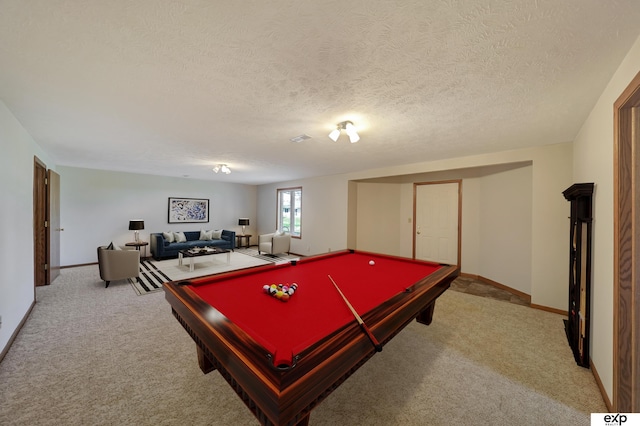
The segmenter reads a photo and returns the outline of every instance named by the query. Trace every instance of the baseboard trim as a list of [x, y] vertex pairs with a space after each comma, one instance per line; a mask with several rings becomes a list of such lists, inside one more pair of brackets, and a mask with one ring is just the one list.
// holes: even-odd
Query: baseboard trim
[[7, 343], [7, 344], [0, 354], [0, 364], [6, 355], [9, 351], [14, 341], [29, 317], [34, 307], [36, 302], [34, 300], [29, 308], [23, 317], [15, 331], [12, 334]]
[[604, 402], [607, 408], [608, 412], [613, 413], [613, 406], [611, 402], [608, 397], [594, 363], [591, 358], [589, 358], [590, 366], [591, 370], [596, 382], [599, 389]]
[[541, 310], [565, 316], [568, 316], [568, 312], [564, 310], [549, 307], [541, 305], [534, 304], [530, 304], [531, 309], [532, 308]]
[[479, 280], [479, 276], [475, 274], [471, 274], [462, 272], [460, 274], [461, 277], [471, 278], [477, 280]]
[[71, 265], [61, 266], [60, 269], [63, 269], [72, 268], [85, 266], [96, 265], [99, 263], [97, 262], [91, 262], [93, 263], [88, 263]]

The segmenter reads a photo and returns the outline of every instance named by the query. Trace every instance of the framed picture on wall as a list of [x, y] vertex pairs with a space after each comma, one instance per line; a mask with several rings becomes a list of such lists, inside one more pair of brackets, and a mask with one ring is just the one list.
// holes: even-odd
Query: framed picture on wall
[[179, 198], [169, 197], [168, 202], [168, 223], [204, 223], [209, 222], [209, 199], [183, 198]]

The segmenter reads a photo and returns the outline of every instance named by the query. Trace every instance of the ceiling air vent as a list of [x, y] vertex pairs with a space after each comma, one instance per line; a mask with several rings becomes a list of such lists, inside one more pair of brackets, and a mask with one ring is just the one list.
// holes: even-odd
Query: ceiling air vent
[[297, 136], [290, 139], [290, 141], [294, 142], [299, 143], [305, 140], [307, 140], [311, 138], [312, 137], [306, 134], [302, 134], [302, 135]]

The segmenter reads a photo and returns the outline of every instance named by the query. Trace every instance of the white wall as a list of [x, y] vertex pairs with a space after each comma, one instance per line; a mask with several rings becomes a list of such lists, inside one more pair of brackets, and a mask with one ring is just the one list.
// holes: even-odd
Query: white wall
[[591, 358], [599, 374], [610, 401], [613, 396], [613, 273], [613, 108], [613, 104], [640, 70], [640, 37], [629, 52], [609, 83], [581, 129], [574, 142], [573, 168], [575, 182], [595, 182], [594, 202], [593, 241], [593, 274], [591, 348]]
[[400, 215], [402, 206], [401, 197], [402, 186], [397, 184], [373, 183], [358, 183], [357, 190], [357, 247], [361, 250], [393, 255], [397, 255], [402, 252], [400, 228], [404, 228]]
[[329, 176], [316, 178], [258, 186], [258, 222], [257, 234], [262, 234], [272, 232], [276, 229], [277, 217], [277, 204], [276, 195], [277, 189], [302, 186], [302, 233], [301, 238], [292, 238], [291, 245], [291, 252], [303, 255], [308, 255], [340, 250], [347, 248], [348, 182], [341, 177]]
[[[532, 166], [528, 165], [484, 175], [480, 177], [464, 177], [473, 173], [467, 170], [456, 170], [448, 172], [445, 179], [462, 179], [462, 203], [461, 262], [462, 272], [487, 278], [527, 294], [531, 294], [532, 198]], [[362, 250], [411, 257], [413, 252], [413, 183], [357, 182], [357, 247]], [[414, 182], [431, 182], [444, 180], [441, 173], [415, 175]]]
[[[238, 217], [249, 217], [251, 225], [246, 229], [245, 234], [256, 235], [256, 187], [251, 185], [232, 184], [183, 178], [174, 178], [59, 166], [57, 171], [60, 175], [61, 197], [61, 244], [61, 265], [65, 266], [97, 262], [96, 247], [111, 243], [122, 245], [134, 239], [133, 231], [128, 230], [129, 219], [144, 219], [146, 228], [139, 233], [142, 240], [149, 241], [149, 233], [168, 231], [195, 231], [203, 229], [227, 229], [239, 232]], [[209, 223], [168, 224], [168, 197], [209, 198], [210, 206]]]
[[532, 230], [532, 167], [525, 167], [486, 176], [480, 178], [478, 219], [479, 234], [478, 269], [476, 274], [527, 294], [531, 294]]
[[34, 301], [33, 232], [33, 188], [34, 156], [36, 156], [50, 168], [55, 169], [49, 157], [39, 148], [2, 101], [0, 101], [0, 144], [2, 151], [0, 158], [0, 191], [3, 207], [0, 211], [0, 278], [0, 314], [2, 322], [0, 326], [0, 353], [7, 347], [8, 342]]
[[[568, 260], [567, 243], [569, 206], [561, 192], [572, 184], [572, 144], [566, 143], [526, 149], [399, 166], [347, 174], [299, 180], [259, 186], [258, 193], [259, 223], [275, 223], [276, 207], [275, 190], [279, 188], [302, 186], [304, 199], [317, 200], [311, 205], [303, 204], [303, 237], [292, 242], [292, 251], [301, 254], [316, 254], [326, 252], [329, 246], [334, 250], [347, 248], [347, 229], [356, 226], [354, 217], [362, 217], [361, 207], [357, 206], [357, 215], [347, 211], [355, 202], [348, 200], [350, 187], [354, 193], [352, 197], [357, 197], [357, 191], [353, 191], [354, 185], [349, 181], [454, 170], [491, 165], [531, 162], [531, 205], [530, 255], [531, 295], [533, 304], [563, 310], [567, 310]], [[479, 251], [484, 250], [480, 237], [468, 229], [474, 222], [465, 222], [463, 217], [463, 238], [470, 232], [470, 245], [463, 244], [463, 269], [468, 265], [480, 266]], [[478, 206], [484, 202], [479, 193], [474, 202]], [[470, 189], [480, 184], [470, 179]], [[516, 208], [510, 205], [505, 200], [506, 208]], [[260, 233], [271, 230], [258, 228]], [[406, 255], [402, 248], [397, 254]], [[521, 235], [527, 230], [518, 229]], [[401, 247], [406, 247], [406, 242], [401, 242]], [[486, 278], [494, 279], [491, 273]], [[407, 199], [406, 194], [399, 199]], [[360, 248], [356, 245], [348, 248]]]
[[463, 199], [462, 203], [461, 238], [462, 242], [461, 253], [461, 272], [478, 275], [481, 269], [479, 253], [481, 249], [480, 232], [481, 229], [479, 212], [481, 208], [481, 192], [480, 188], [481, 182], [481, 178], [465, 178], [462, 183]]
[[573, 183], [571, 162], [572, 154], [572, 144], [561, 144], [549, 147], [544, 156], [536, 156], [534, 160], [533, 177], [532, 220], [532, 304], [559, 309], [565, 311], [568, 307], [568, 298], [569, 224], [570, 205], [561, 193]]

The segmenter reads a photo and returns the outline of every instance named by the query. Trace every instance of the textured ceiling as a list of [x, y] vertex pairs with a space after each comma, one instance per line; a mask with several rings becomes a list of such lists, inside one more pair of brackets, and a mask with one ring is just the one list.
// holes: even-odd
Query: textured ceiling
[[[230, 1], [226, 0], [0, 0], [0, 97], [35, 140], [60, 165], [256, 184], [571, 141], [612, 75], [640, 33], [640, 2], [636, 0], [409, 0], [387, 1], [355, 0]], [[344, 135], [335, 143], [326, 136], [338, 122], [349, 119], [358, 127], [362, 141], [352, 145]], [[215, 163], [226, 163], [234, 170], [231, 175], [216, 175], [210, 170]], [[313, 137], [299, 144], [288, 140], [303, 133]]]

